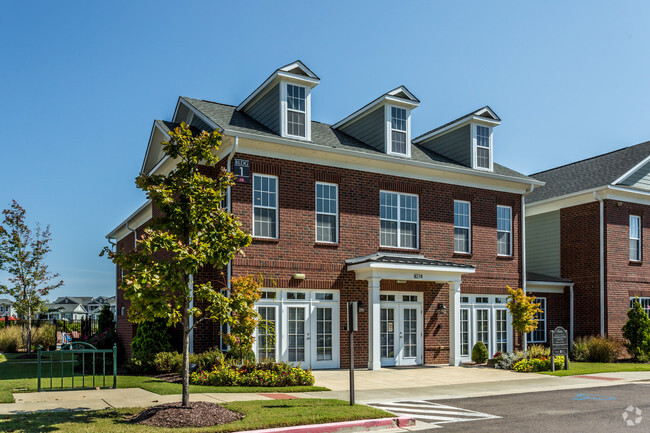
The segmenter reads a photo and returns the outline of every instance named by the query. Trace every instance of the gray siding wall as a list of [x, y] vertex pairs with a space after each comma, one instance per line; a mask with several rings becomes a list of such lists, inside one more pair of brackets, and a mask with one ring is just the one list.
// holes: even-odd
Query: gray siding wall
[[383, 105], [367, 115], [349, 125], [339, 129], [351, 136], [381, 151], [385, 151], [385, 109]]
[[471, 142], [470, 125], [465, 126], [428, 141], [421, 143], [422, 146], [438, 153], [457, 162], [466, 166], [471, 167]]
[[180, 103], [176, 115], [175, 119], [174, 117], [174, 122], [178, 123], [187, 122], [190, 113], [190, 109], [183, 103]]
[[560, 233], [560, 210], [555, 211], [533, 216], [526, 217], [526, 240], [527, 270], [550, 276], [561, 277], [560, 249], [561, 245]]
[[279, 85], [276, 85], [265, 95], [251, 106], [247, 108], [244, 112], [259, 122], [275, 132], [279, 134], [280, 132], [280, 98]]
[[624, 185], [650, 190], [650, 163], [646, 163], [630, 176], [621, 183]]

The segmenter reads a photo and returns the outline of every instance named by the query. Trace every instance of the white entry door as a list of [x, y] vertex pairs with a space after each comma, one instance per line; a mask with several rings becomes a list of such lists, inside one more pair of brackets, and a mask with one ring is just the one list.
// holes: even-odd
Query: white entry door
[[397, 292], [395, 293], [387, 293], [380, 295], [381, 302], [380, 313], [380, 353], [382, 366], [405, 366], [423, 364], [423, 322], [421, 298], [421, 294], [408, 294]]
[[311, 335], [306, 325], [307, 311], [307, 306], [294, 306], [288, 305], [286, 308], [287, 313], [286, 317], [287, 323], [287, 348], [288, 362], [296, 364], [309, 365], [310, 361], [310, 350], [308, 350], [308, 344], [310, 343]]
[[505, 353], [512, 350], [512, 332], [511, 316], [506, 306], [506, 297], [502, 295], [462, 295], [461, 299], [460, 318], [460, 328], [457, 335], [460, 339], [460, 349], [461, 359], [465, 362], [471, 361], [472, 350], [477, 341], [482, 341], [488, 349], [488, 354], [491, 358], [497, 352]]

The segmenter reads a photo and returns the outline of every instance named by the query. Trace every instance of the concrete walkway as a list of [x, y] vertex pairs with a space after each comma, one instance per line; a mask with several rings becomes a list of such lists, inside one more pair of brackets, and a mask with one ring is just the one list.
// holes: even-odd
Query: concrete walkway
[[[642, 381], [650, 381], [650, 372], [634, 372], [606, 373], [575, 377], [559, 377], [537, 374], [525, 374], [487, 368], [435, 366], [412, 368], [388, 368], [377, 371], [355, 370], [356, 400], [360, 403], [365, 403], [407, 399], [443, 399], [495, 395], [614, 385]], [[14, 393], [15, 403], [0, 404], [0, 414], [64, 410], [93, 410], [120, 407], [143, 407], [172, 402], [180, 402], [181, 395], [160, 395], [138, 388], [121, 389], [43, 392], [39, 393]], [[290, 396], [296, 398], [333, 398], [347, 400], [349, 396], [348, 370], [315, 371], [316, 385], [327, 387], [332, 391], [268, 395], [253, 393], [212, 393], [192, 394], [190, 398], [194, 401], [225, 402], [251, 400], [267, 400]]]

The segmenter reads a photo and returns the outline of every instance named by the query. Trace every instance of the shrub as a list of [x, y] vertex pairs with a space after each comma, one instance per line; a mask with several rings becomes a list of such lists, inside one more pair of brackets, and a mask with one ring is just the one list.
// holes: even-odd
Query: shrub
[[550, 358], [550, 348], [540, 345], [533, 344], [533, 345], [528, 346], [527, 350], [526, 355], [528, 359], [545, 358]]
[[33, 328], [32, 337], [32, 343], [36, 349], [40, 346], [46, 351], [50, 346], [56, 346], [56, 330], [53, 324], [47, 323], [42, 323], [39, 327]]
[[162, 352], [171, 351], [170, 337], [168, 332], [168, 328], [165, 321], [160, 320], [139, 323], [136, 334], [131, 343], [133, 358], [139, 361], [137, 369], [144, 368], [143, 372], [153, 370], [153, 362], [156, 354]]
[[[551, 360], [548, 358], [532, 358], [528, 359], [522, 359], [513, 365], [513, 370], [519, 372], [532, 372], [549, 371], [551, 366]], [[555, 369], [559, 370], [563, 368], [565, 359], [564, 360], [564, 356], [555, 357]]]
[[509, 370], [513, 369], [513, 365], [514, 365], [521, 360], [526, 358], [526, 352], [520, 351], [508, 352], [510, 353], [501, 354], [501, 359], [497, 362], [496, 367], [497, 368], [505, 369]]
[[115, 330], [115, 322], [113, 313], [112, 313], [108, 304], [104, 304], [101, 310], [97, 321], [98, 327], [98, 331], [101, 332], [107, 330]]
[[573, 356], [575, 361], [598, 362], [615, 362], [619, 357], [623, 347], [620, 341], [609, 337], [592, 336], [590, 337], [581, 337], [575, 340], [574, 345]]
[[289, 364], [285, 363], [276, 363], [273, 361], [267, 361], [263, 363], [248, 363], [244, 366], [238, 367], [228, 363], [216, 367], [211, 371], [192, 372], [189, 383], [202, 385], [223, 386], [257, 386], [264, 387], [313, 385], [315, 380], [311, 370], [305, 370], [299, 367], [293, 367]]
[[182, 354], [177, 352], [160, 352], [155, 355], [153, 363], [154, 367], [157, 372], [161, 374], [172, 373], [180, 373], [182, 366]]
[[650, 319], [636, 297], [631, 309], [627, 312], [628, 320], [623, 327], [623, 336], [627, 341], [625, 345], [629, 352], [635, 358], [647, 358], [650, 353]]
[[[205, 371], [212, 370], [215, 366], [219, 366], [223, 364], [224, 360], [224, 354], [219, 350], [214, 348], [205, 352], [190, 355], [190, 363], [196, 364], [196, 371]], [[182, 363], [182, 356], [181, 358], [181, 365]]]
[[481, 363], [485, 362], [488, 358], [488, 351], [486, 345], [482, 341], [478, 341], [474, 346], [472, 350], [472, 361], [476, 363]]
[[17, 326], [8, 326], [0, 330], [0, 352], [7, 352], [5, 353], [17, 352], [18, 350], [23, 348], [23, 342], [22, 329]]
[[255, 362], [256, 358], [255, 359], [255, 354], [252, 350], [244, 348], [238, 345], [235, 345], [230, 348], [224, 357], [228, 360], [231, 360], [242, 363], [247, 362]]

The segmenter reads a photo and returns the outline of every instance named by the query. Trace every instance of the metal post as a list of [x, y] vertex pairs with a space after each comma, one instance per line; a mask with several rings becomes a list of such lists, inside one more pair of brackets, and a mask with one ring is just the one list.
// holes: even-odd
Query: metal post
[[355, 404], [354, 383], [354, 339], [353, 337], [354, 333], [352, 323], [353, 312], [354, 304], [350, 302], [348, 305], [348, 321], [349, 341], [350, 363], [349, 373], [350, 385], [350, 406], [353, 406]]
[[41, 348], [39, 345], [37, 352], [37, 366], [38, 384], [38, 392], [41, 392]]
[[116, 381], [117, 374], [117, 348], [116, 343], [114, 343], [113, 350], [113, 389], [117, 389], [116, 388], [117, 379]]

